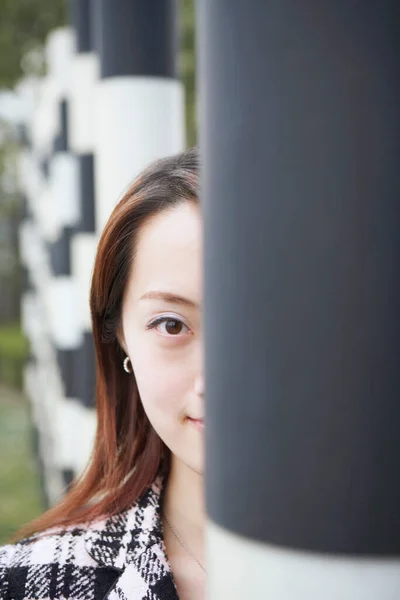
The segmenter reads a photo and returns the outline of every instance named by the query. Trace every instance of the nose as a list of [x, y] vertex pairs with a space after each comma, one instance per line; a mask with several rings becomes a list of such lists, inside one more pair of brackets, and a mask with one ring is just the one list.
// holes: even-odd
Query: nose
[[204, 395], [204, 377], [203, 373], [201, 373], [197, 375], [195, 379], [195, 383], [194, 387], [196, 395], [203, 397]]
[[203, 398], [205, 392], [204, 369], [204, 347], [202, 341], [202, 336], [199, 336], [198, 342], [195, 347], [195, 356], [196, 374], [194, 384], [194, 389], [195, 393], [198, 397]]

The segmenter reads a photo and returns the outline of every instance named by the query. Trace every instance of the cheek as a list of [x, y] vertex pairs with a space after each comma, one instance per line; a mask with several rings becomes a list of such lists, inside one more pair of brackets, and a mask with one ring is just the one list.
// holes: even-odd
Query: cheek
[[151, 421], [153, 417], [175, 415], [183, 409], [188, 390], [189, 384], [185, 377], [185, 367], [183, 357], [177, 349], [159, 347], [151, 337], [157, 334], [147, 333], [142, 340], [142, 344], [138, 338], [136, 344], [128, 344], [129, 351], [141, 400], [145, 410]]

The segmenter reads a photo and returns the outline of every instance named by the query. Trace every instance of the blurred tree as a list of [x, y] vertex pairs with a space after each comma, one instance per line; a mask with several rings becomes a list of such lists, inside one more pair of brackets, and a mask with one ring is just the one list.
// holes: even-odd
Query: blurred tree
[[[20, 277], [20, 270], [18, 266], [18, 224], [20, 220], [21, 205], [18, 184], [18, 166], [17, 159], [19, 147], [15, 132], [11, 125], [0, 119], [0, 291], [0, 324], [17, 321], [19, 317]], [[1, 360], [1, 343], [0, 345], [0, 362]]]
[[189, 146], [195, 145], [197, 140], [196, 99], [196, 85], [195, 78], [196, 64], [195, 41], [195, 17], [194, 0], [181, 0], [181, 67], [182, 79], [185, 87], [186, 101], [186, 120], [187, 142]]
[[44, 67], [40, 59], [39, 52], [37, 64], [24, 64], [24, 57], [28, 55], [34, 56], [34, 51], [42, 48], [46, 36], [52, 29], [65, 23], [66, 19], [66, 2], [62, 0], [0, 0], [0, 87], [13, 87], [17, 80], [28, 70], [41, 71]]

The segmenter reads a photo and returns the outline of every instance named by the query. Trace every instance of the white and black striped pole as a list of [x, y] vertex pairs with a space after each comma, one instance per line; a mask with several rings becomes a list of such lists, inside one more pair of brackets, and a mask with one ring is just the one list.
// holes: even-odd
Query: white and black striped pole
[[59, 394], [60, 387], [55, 368], [55, 358], [49, 334], [47, 315], [47, 294], [51, 279], [46, 241], [47, 236], [52, 234], [54, 222], [50, 217], [54, 211], [54, 206], [50, 206], [46, 170], [41, 167], [46, 164], [50, 154], [55, 125], [55, 90], [51, 77], [48, 76], [40, 81], [35, 78], [26, 78], [17, 85], [17, 93], [26, 100], [27, 108], [24, 121], [26, 128], [26, 145], [20, 150], [20, 176], [21, 186], [27, 201], [28, 217], [22, 221], [20, 229], [20, 256], [28, 271], [31, 284], [30, 292], [23, 294], [21, 310], [23, 328], [30, 342], [32, 358], [26, 366], [24, 376], [24, 386], [31, 403], [33, 419], [37, 432], [39, 458], [43, 471], [44, 495], [47, 503], [51, 504], [56, 501], [62, 489], [62, 484], [59, 469], [53, 458], [57, 452], [57, 437], [54, 433], [55, 400]]
[[78, 317], [82, 333], [81, 344], [77, 351], [77, 358], [75, 362], [74, 377], [77, 383], [77, 398], [79, 406], [79, 415], [76, 420], [76, 474], [81, 472], [89, 459], [94, 437], [96, 423], [95, 404], [95, 362], [89, 303], [90, 283], [97, 243], [95, 232], [94, 167], [94, 127], [93, 108], [95, 101], [95, 86], [98, 79], [98, 60], [93, 47], [93, 26], [91, 10], [91, 0], [70, 0], [70, 18], [75, 30], [76, 52], [72, 61], [71, 85], [69, 97], [70, 115], [68, 131], [69, 135], [70, 149], [74, 152], [78, 165], [79, 216], [71, 242], [71, 266], [78, 293]]
[[276, 600], [394, 600], [400, 597], [400, 318], [400, 222], [398, 173], [400, 81], [399, 72], [398, 0], [361, 3], [355, 0], [320, 0], [264, 2], [257, 0], [204, 0], [198, 4], [200, 77], [200, 142], [204, 164], [205, 266], [206, 413], [208, 538], [209, 564], [208, 599], [272, 598]]
[[80, 408], [78, 400], [78, 382], [75, 375], [79, 351], [82, 341], [82, 331], [78, 314], [78, 291], [76, 281], [72, 273], [71, 242], [80, 218], [80, 213], [77, 159], [71, 150], [69, 140], [71, 68], [75, 47], [75, 38], [71, 27], [65, 27], [52, 31], [46, 45], [49, 74], [53, 79], [56, 90], [58, 115], [56, 135], [54, 141], [54, 149], [49, 166], [50, 191], [58, 227], [56, 237], [49, 245], [50, 256], [53, 276], [49, 286], [48, 303], [50, 330], [54, 345], [63, 388], [61, 395], [55, 396], [54, 401], [56, 416], [54, 427], [58, 445], [56, 458], [66, 487], [76, 476], [76, 443], [75, 429], [80, 415]]
[[177, 60], [178, 52], [177, 9], [176, 0], [145, 0], [99, 0], [92, 3], [95, 26], [95, 44], [100, 60], [100, 79], [97, 86], [95, 107], [96, 114], [95, 173], [96, 224], [98, 233], [102, 230], [112, 209], [133, 178], [148, 164], [155, 159], [181, 151], [185, 145], [183, 87], [178, 78]]

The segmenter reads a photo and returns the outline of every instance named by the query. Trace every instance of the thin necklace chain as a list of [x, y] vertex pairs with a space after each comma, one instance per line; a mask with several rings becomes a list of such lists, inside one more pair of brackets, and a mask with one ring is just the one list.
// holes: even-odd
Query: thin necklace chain
[[204, 567], [194, 555], [187, 547], [182, 540], [178, 534], [172, 526], [169, 521], [165, 514], [163, 512], [166, 522], [174, 535], [188, 554], [193, 558], [205, 573], [206, 573], [206, 569]]

